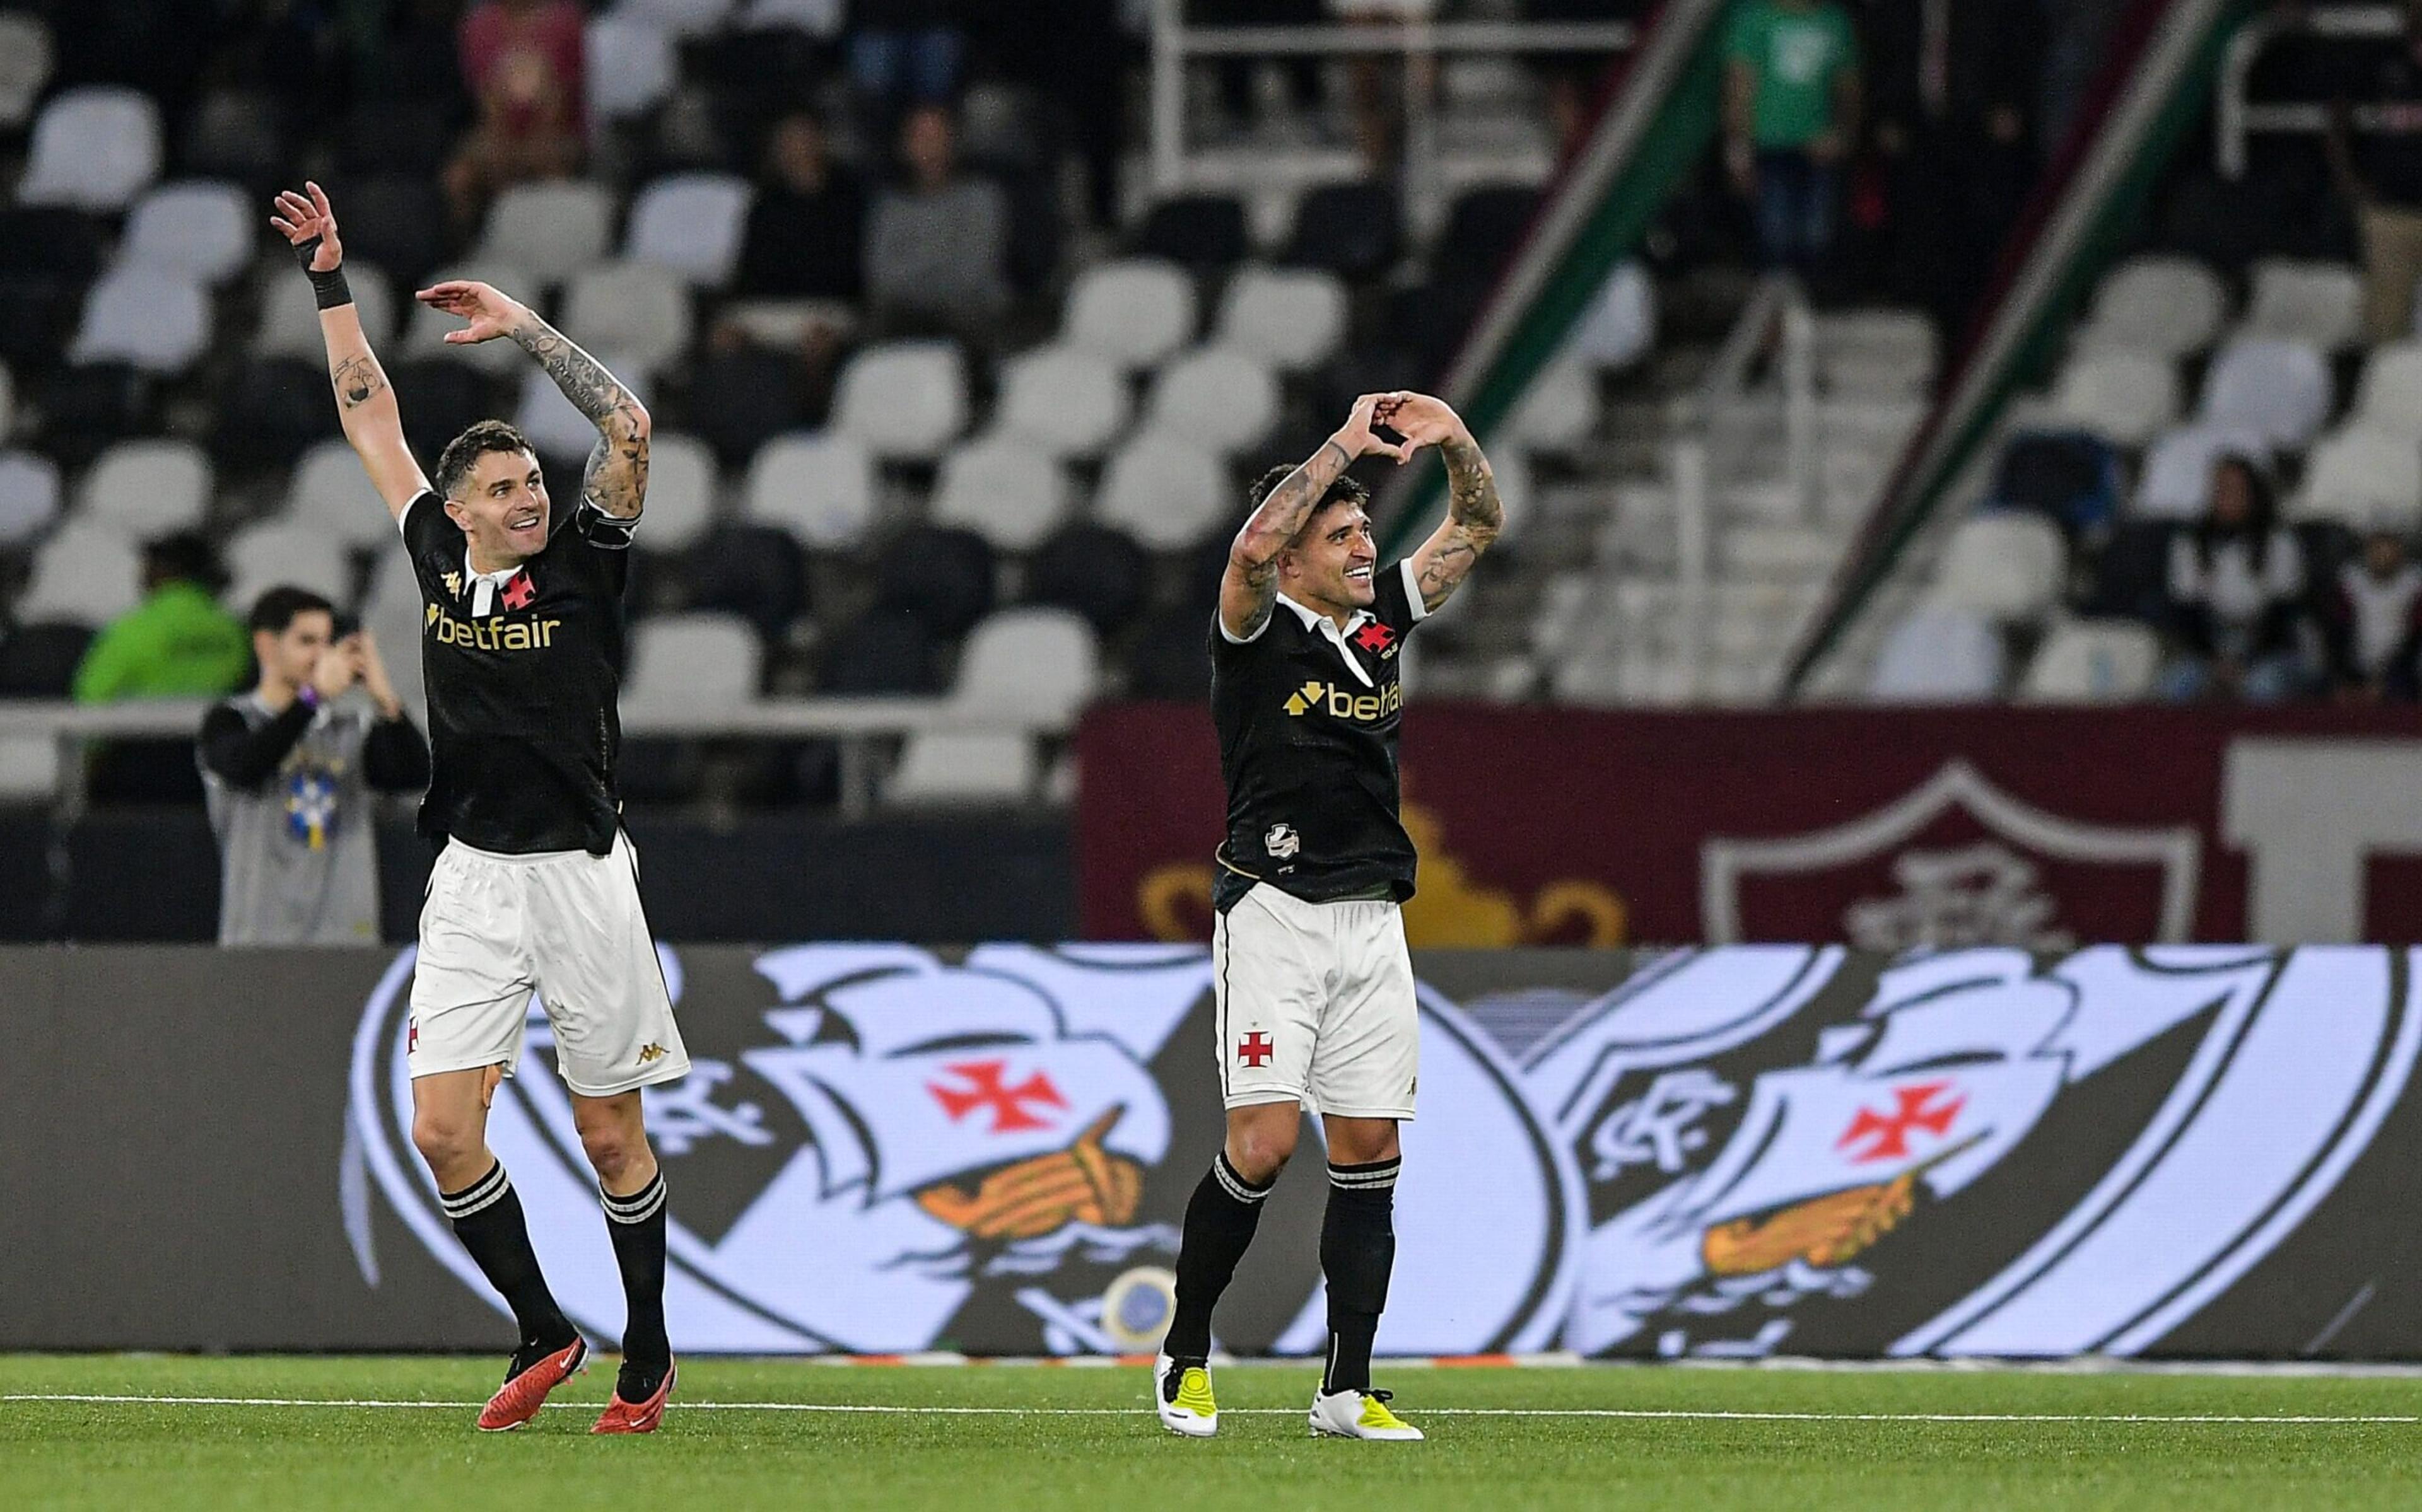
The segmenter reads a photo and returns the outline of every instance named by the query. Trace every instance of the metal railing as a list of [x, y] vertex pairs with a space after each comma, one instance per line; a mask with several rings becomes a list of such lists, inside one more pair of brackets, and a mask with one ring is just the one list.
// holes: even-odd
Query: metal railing
[[[2279, 101], [2256, 104], [2247, 98], [2251, 73], [2261, 55], [2281, 37], [2296, 33], [2336, 39], [2391, 39], [2404, 34], [2403, 12], [2386, 4], [2274, 8], [2247, 23], [2232, 37], [2224, 56], [2216, 112], [2215, 148], [2218, 170], [2230, 179], [2241, 178], [2247, 167], [2249, 138], [2256, 133], [2320, 135], [2329, 130], [2330, 101]], [[2350, 126], [2360, 132], [2409, 135], [2422, 131], [2422, 110], [2410, 103], [2353, 102]]]

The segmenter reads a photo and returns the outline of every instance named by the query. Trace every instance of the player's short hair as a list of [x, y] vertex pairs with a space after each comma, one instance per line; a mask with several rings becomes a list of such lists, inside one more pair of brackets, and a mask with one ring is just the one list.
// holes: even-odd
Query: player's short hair
[[[1308, 534], [1321, 514], [1339, 504], [1349, 504], [1368, 509], [1371, 497], [1368, 489], [1356, 478], [1342, 475], [1332, 482], [1306, 517], [1298, 538]], [[1294, 464], [1275, 466], [1257, 478], [1249, 490], [1249, 503], [1257, 509], [1274, 489], [1297, 470]]]
[[535, 452], [527, 438], [513, 426], [504, 421], [490, 419], [475, 423], [448, 443], [438, 458], [433, 487], [442, 495], [451, 499], [481, 456], [496, 452]]
[[309, 590], [291, 585], [280, 585], [265, 591], [255, 600], [248, 616], [248, 629], [255, 632], [284, 633], [301, 614], [311, 612], [327, 613], [334, 617], [334, 606], [329, 600]]

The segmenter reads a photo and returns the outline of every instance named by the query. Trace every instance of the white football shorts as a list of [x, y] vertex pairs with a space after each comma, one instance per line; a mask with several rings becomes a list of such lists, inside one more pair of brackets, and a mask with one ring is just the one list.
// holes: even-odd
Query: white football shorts
[[1224, 1101], [1228, 1108], [1292, 1099], [1317, 1113], [1349, 1117], [1413, 1119], [1418, 1068], [1418, 1004], [1399, 907], [1391, 901], [1308, 902], [1266, 882], [1257, 884], [1215, 922], [1213, 946], [1218, 1050]]
[[690, 1068], [638, 894], [636, 854], [621, 834], [605, 858], [576, 851], [521, 856], [494, 854], [450, 840], [435, 862], [419, 924], [419, 949], [412, 988], [408, 1059], [413, 1078], [495, 1065], [512, 1075], [520, 1059], [529, 994], [538, 992], [553, 1031], [559, 1074], [573, 1093], [598, 1098], [682, 1078]]

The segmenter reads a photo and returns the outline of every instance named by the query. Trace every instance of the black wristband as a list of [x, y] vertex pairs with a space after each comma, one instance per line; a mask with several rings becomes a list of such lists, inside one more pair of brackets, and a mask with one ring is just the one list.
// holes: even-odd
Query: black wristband
[[354, 300], [341, 267], [324, 272], [315, 271], [310, 265], [323, 239], [315, 236], [292, 248], [300, 265], [312, 285], [318, 308], [325, 310], [352, 304]]

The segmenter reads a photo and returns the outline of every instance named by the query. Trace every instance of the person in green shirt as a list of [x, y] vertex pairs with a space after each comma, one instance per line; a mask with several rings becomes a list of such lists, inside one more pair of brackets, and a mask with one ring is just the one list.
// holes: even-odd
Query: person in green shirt
[[223, 578], [211, 542], [197, 533], [179, 533], [147, 543], [143, 555], [143, 602], [102, 630], [78, 666], [71, 692], [78, 703], [102, 703], [142, 697], [224, 695], [244, 683], [252, 652], [244, 627], [218, 604], [213, 592]]
[[1725, 160], [1734, 185], [1753, 202], [1766, 266], [1809, 275], [1818, 269], [1832, 244], [1840, 169], [1856, 137], [1861, 103], [1860, 49], [1849, 15], [1835, 0], [1742, 0], [1730, 18], [1725, 38]]

